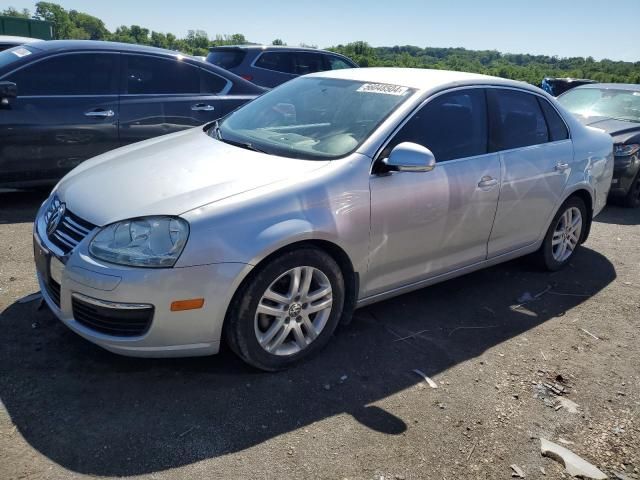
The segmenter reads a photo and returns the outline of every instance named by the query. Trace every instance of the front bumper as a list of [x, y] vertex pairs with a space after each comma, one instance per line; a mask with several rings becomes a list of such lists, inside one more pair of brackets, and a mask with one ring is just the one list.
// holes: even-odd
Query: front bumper
[[[218, 353], [223, 323], [227, 308], [237, 287], [251, 267], [241, 263], [224, 263], [176, 268], [156, 269], [123, 267], [96, 261], [88, 255], [87, 246], [91, 234], [66, 256], [57, 255], [55, 246], [50, 243], [36, 222], [33, 235], [38, 280], [44, 300], [56, 316], [69, 328], [86, 339], [112, 352], [129, 356], [156, 357], [198, 356]], [[122, 309], [152, 307], [151, 318], [148, 327], [128, 335], [104, 333], [104, 328], [90, 328], [78, 309], [77, 299], [100, 306], [102, 318], [109, 317], [109, 309], [113, 308], [113, 318], [123, 318]], [[204, 298], [204, 306], [196, 310], [172, 312], [169, 307], [174, 300]], [[75, 310], [78, 320], [74, 317], [74, 297], [76, 301]]]
[[618, 197], [627, 195], [640, 169], [640, 156], [635, 154], [627, 157], [615, 157], [614, 164], [614, 169], [612, 183], [610, 192], [610, 196]]

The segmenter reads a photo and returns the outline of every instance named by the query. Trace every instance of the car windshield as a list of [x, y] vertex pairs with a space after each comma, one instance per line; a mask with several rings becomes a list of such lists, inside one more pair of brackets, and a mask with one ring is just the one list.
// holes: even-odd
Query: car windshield
[[210, 130], [210, 134], [225, 142], [275, 155], [297, 158], [322, 160], [342, 157], [352, 152], [400, 105], [415, 91], [405, 86], [316, 77], [294, 79], [267, 93], [235, 111]]
[[4, 67], [20, 60], [20, 59], [33, 53], [31, 49], [25, 46], [17, 46], [0, 52], [0, 68]]
[[640, 91], [636, 91], [612, 89], [584, 88], [579, 88], [570, 91], [558, 98], [559, 102], [570, 111], [575, 114], [588, 117], [599, 116], [634, 122], [640, 122]]

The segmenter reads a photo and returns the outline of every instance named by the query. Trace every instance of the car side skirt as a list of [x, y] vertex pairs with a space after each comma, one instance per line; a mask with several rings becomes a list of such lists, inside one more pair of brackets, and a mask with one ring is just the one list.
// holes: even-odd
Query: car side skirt
[[510, 252], [458, 269], [442, 274], [374, 295], [367, 297], [358, 300], [356, 308], [362, 307], [416, 290], [470, 273], [479, 270], [499, 264], [537, 251], [543, 242], [539, 241], [535, 243]]

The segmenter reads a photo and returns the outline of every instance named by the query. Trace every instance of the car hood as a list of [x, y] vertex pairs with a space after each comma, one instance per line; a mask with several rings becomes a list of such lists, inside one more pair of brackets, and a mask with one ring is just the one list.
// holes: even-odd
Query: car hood
[[640, 132], [640, 123], [620, 120], [607, 117], [597, 116], [588, 117], [577, 115], [576, 117], [585, 125], [597, 128], [609, 134], [613, 137], [625, 137]]
[[207, 204], [279, 181], [305, 175], [324, 166], [330, 162], [293, 159], [268, 155], [229, 145], [210, 137], [200, 127], [144, 141], [109, 152], [82, 163], [65, 177], [57, 187], [58, 196], [73, 213], [90, 222], [99, 226], [134, 217], [153, 215], [177, 215]]

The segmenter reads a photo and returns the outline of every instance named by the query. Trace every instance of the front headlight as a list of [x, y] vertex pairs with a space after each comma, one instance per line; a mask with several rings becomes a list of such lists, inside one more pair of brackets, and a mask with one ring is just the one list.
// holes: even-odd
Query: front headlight
[[89, 253], [95, 258], [116, 264], [140, 267], [171, 267], [175, 264], [185, 245], [189, 234], [189, 225], [185, 220], [175, 217], [154, 216], [132, 219], [119, 222], [104, 227], [92, 240], [89, 245]]
[[615, 156], [628, 156], [632, 155], [636, 153], [640, 150], [640, 144], [614, 144], [614, 152]]

